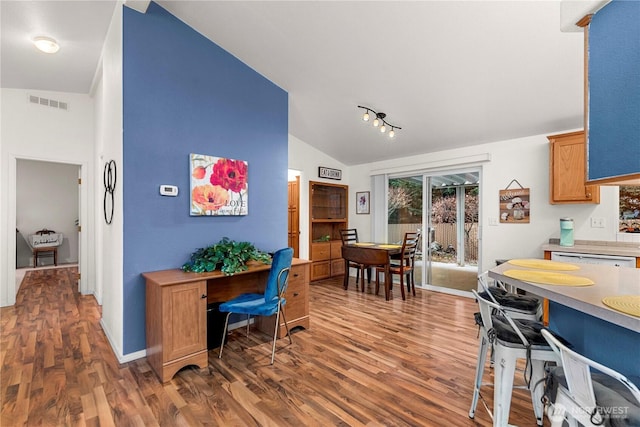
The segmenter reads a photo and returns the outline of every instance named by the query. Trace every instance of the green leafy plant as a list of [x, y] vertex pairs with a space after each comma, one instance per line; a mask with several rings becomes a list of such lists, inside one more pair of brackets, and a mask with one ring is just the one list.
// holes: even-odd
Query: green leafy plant
[[237, 242], [225, 237], [217, 243], [205, 248], [201, 248], [192, 254], [189, 261], [182, 266], [182, 271], [193, 272], [208, 272], [216, 270], [220, 270], [226, 275], [231, 275], [248, 269], [247, 262], [252, 260], [261, 262], [267, 264], [271, 263], [271, 258], [269, 254], [258, 249], [252, 244], [248, 242]]

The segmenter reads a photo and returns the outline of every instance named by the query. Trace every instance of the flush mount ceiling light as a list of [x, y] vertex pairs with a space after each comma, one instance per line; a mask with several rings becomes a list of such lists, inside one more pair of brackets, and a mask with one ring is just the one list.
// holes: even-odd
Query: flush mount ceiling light
[[374, 117], [373, 124], [374, 127], [379, 127], [380, 132], [385, 133], [389, 127], [390, 129], [388, 134], [389, 138], [395, 138], [395, 129], [403, 129], [400, 127], [389, 123], [385, 120], [386, 114], [381, 112], [377, 112], [369, 107], [363, 106], [359, 106], [357, 107], [366, 111], [361, 118], [365, 121], [369, 121], [372, 116]]
[[58, 44], [55, 39], [48, 37], [42, 36], [34, 37], [33, 41], [34, 45], [41, 51], [45, 53], [50, 53], [52, 54], [57, 52], [60, 48]]

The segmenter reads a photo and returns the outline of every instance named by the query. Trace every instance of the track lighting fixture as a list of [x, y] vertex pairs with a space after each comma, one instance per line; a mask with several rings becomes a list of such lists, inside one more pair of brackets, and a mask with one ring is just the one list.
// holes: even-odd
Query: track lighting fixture
[[363, 106], [357, 106], [365, 111], [362, 117], [364, 122], [369, 121], [371, 112], [375, 117], [373, 121], [373, 127], [379, 127], [379, 131], [382, 133], [386, 132], [388, 127], [390, 130], [388, 133], [389, 138], [395, 138], [395, 129], [403, 129], [400, 127], [396, 126], [389, 123], [385, 120], [386, 114], [381, 112], [377, 112], [369, 107]]

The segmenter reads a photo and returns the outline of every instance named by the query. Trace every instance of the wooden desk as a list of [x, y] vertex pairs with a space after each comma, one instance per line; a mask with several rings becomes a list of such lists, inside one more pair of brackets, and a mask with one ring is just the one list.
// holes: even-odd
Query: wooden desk
[[[228, 276], [219, 271], [203, 273], [193, 273], [175, 269], [143, 273], [146, 283], [146, 324], [147, 360], [162, 382], [168, 382], [183, 366], [194, 365], [204, 369], [208, 363], [207, 334], [207, 303], [227, 301], [243, 293], [263, 293], [271, 266], [258, 263], [251, 263], [248, 270]], [[300, 327], [309, 328], [309, 301], [308, 294], [310, 261], [293, 258], [284, 310], [290, 328]], [[258, 317], [256, 321], [257, 328], [269, 334], [274, 334], [275, 318]], [[278, 337], [286, 336], [286, 328], [281, 317], [278, 333]]]
[[[349, 263], [353, 262], [367, 266], [383, 266], [385, 279], [385, 299], [390, 300], [391, 278], [389, 273], [390, 255], [401, 252], [402, 245], [396, 245], [377, 243], [356, 243], [343, 245], [342, 254], [345, 264], [344, 289], [348, 289], [348, 279]], [[364, 277], [361, 279], [364, 281]]]

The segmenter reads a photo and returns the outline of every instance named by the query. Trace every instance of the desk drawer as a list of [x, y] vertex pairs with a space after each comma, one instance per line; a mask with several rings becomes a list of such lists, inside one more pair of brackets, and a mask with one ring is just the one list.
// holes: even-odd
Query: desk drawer
[[292, 266], [290, 271], [289, 282], [290, 287], [296, 284], [308, 282], [307, 274], [307, 270], [308, 270], [306, 265], [300, 265], [298, 266]]
[[303, 282], [296, 283], [289, 283], [289, 286], [285, 295], [286, 300], [285, 313], [288, 321], [293, 321], [298, 318], [305, 316], [308, 312], [307, 307], [307, 285]]

